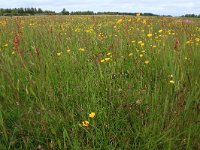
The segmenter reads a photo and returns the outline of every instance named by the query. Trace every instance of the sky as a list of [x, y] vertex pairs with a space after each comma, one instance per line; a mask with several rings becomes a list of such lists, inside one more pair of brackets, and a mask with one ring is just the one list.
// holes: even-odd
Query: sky
[[41, 8], [44, 10], [53, 10], [57, 12], [59, 12], [64, 8], [68, 11], [86, 11], [88, 10], [96, 12], [101, 11], [107, 11], [128, 12], [133, 12], [152, 13], [162, 15], [167, 15], [178, 16], [186, 14], [200, 14], [200, 0], [8, 0], [10, 1], [4, 0], [0, 0], [0, 8], [11, 8], [28, 7]]

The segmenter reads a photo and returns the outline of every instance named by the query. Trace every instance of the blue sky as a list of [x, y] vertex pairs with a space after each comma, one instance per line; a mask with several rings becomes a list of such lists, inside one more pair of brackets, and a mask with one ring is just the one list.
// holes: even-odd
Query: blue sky
[[6, 0], [0, 0], [0, 8], [5, 8], [26, 7], [33, 7], [51, 10], [55, 10], [57, 12], [61, 11], [63, 7], [64, 8], [69, 11], [75, 11], [80, 10], [84, 11], [89, 10], [97, 12], [98, 11], [109, 11], [130, 12], [149, 12], [162, 15], [171, 15], [176, 16], [185, 14], [189, 13], [200, 14], [200, 0], [164, 0], [166, 1], [158, 0], [9, 0], [9, 2]]

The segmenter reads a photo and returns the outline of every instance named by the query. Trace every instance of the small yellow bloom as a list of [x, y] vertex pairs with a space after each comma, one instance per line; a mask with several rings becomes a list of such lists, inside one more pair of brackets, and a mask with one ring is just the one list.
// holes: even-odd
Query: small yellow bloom
[[157, 31], [160, 33], [161, 33], [164, 31], [162, 30]]
[[8, 44], [5, 44], [4, 47], [8, 47]]
[[57, 56], [60, 56], [62, 53], [63, 52], [59, 52], [58, 51]]
[[172, 84], [174, 84], [176, 82], [173, 80], [168, 81]]
[[124, 20], [120, 19], [117, 21], [117, 24], [123, 23], [121, 22]]
[[87, 121], [82, 121], [82, 126], [84, 127], [88, 127], [89, 126], [89, 122]]
[[12, 54], [13, 56], [15, 53], [15, 51], [13, 51]]
[[139, 44], [142, 46], [144, 46], [144, 43]]
[[149, 61], [147, 60], [143, 63], [148, 64], [149, 64]]
[[196, 42], [200, 42], [200, 38], [195, 38]]
[[143, 57], [143, 54], [140, 54], [140, 57]]
[[154, 45], [151, 47], [155, 48], [158, 46]]
[[153, 35], [149, 33], [150, 34], [147, 34], [148, 37], [152, 37]]
[[132, 56], [133, 54], [134, 53], [130, 53], [129, 56]]
[[71, 50], [69, 49], [67, 50], [68, 54]]
[[79, 48], [79, 50], [83, 52], [84, 51], [86, 50], [83, 48]]
[[105, 59], [102, 59], [101, 61], [102, 63], [105, 62]]
[[142, 41], [138, 41], [138, 44], [144, 43]]
[[107, 56], [111, 55], [111, 52], [110, 52], [106, 54], [108, 55]]
[[91, 112], [89, 115], [89, 117], [93, 119], [95, 116], [95, 112]]
[[105, 61], [110, 61], [112, 59], [110, 58], [105, 58]]

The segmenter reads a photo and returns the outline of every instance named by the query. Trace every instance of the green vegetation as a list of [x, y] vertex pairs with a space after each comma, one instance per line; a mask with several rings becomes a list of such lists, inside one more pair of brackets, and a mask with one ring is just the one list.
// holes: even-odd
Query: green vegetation
[[200, 149], [199, 125], [200, 117], [199, 113], [200, 109], [200, 36], [199, 19], [194, 19], [185, 23], [179, 18], [153, 17], [143, 17], [138, 14], [134, 17], [128, 16], [50, 16], [24, 17], [0, 17], [0, 149], [42, 149], [86, 149], [139, 149], [143, 150], [150, 149]]

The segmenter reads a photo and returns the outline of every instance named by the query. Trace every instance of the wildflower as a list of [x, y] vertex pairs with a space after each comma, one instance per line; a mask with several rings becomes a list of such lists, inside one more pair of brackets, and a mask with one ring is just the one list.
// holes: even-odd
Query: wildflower
[[130, 53], [129, 56], [132, 56], [133, 54], [134, 53]]
[[147, 25], [145, 24], [147, 23], [145, 19], [143, 20], [143, 24]]
[[144, 46], [144, 43], [139, 44], [142, 46]]
[[148, 64], [149, 64], [149, 61], [147, 60], [143, 63]]
[[144, 43], [142, 41], [138, 41], [138, 44]]
[[140, 57], [143, 57], [143, 54], [140, 54]]
[[12, 54], [13, 56], [15, 53], [15, 51], [13, 51]]
[[176, 82], [173, 80], [168, 81], [172, 84], [174, 84]]
[[79, 48], [79, 50], [83, 52], [84, 51], [86, 50], [83, 48]]
[[8, 44], [5, 44], [4, 47], [8, 47]]
[[200, 38], [195, 38], [196, 42], [200, 42]]
[[62, 53], [63, 52], [59, 52], [58, 51], [57, 56], [60, 56]]
[[162, 30], [157, 31], [160, 33], [161, 33], [164, 31]]
[[110, 61], [112, 59], [110, 58], [105, 58], [105, 61]]
[[123, 23], [121, 22], [124, 20], [120, 19], [117, 21], [117, 24]]
[[69, 49], [67, 50], [68, 54], [71, 50]]
[[151, 47], [155, 48], [158, 46], [154, 45]]
[[99, 62], [103, 62], [101, 63], [105, 62], [105, 59], [103, 59]]
[[95, 116], [95, 112], [91, 112], [89, 115], [89, 117], [93, 119]]
[[143, 53], [145, 53], [145, 50], [140, 51]]
[[111, 55], [110, 51], [108, 54], [107, 52], [107, 56]]
[[82, 121], [82, 126], [84, 127], [88, 127], [89, 126], [89, 122], [87, 121]]
[[148, 37], [152, 37], [153, 35], [149, 33], [150, 34], [147, 34]]

